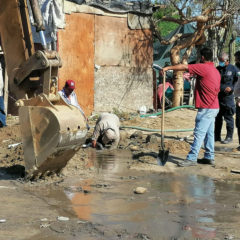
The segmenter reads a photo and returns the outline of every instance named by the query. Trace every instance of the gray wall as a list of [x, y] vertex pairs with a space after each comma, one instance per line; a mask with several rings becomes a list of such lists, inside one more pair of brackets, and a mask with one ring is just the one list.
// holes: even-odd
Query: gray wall
[[148, 108], [153, 108], [153, 77], [152, 68], [145, 69], [143, 73], [139, 72], [137, 68], [121, 67], [110, 67], [106, 66], [101, 68], [95, 72], [95, 85], [94, 90], [95, 94], [94, 101], [94, 109], [96, 112], [107, 111], [111, 111], [115, 108], [125, 112], [133, 112], [137, 111], [140, 107], [144, 105]]

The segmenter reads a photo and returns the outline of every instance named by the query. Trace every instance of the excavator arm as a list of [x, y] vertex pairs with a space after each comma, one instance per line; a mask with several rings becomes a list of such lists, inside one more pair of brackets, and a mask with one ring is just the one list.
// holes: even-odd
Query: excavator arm
[[[0, 0], [0, 35], [6, 63], [6, 67], [9, 78], [9, 92], [17, 100], [16, 104], [19, 109], [19, 119], [22, 136], [26, 176], [31, 179], [54, 173], [59, 173], [76, 152], [84, 141], [87, 133], [86, 122], [85, 118], [77, 108], [69, 105], [64, 102], [58, 93], [58, 70], [62, 65], [60, 57], [56, 51], [51, 51], [47, 50], [44, 34], [44, 27], [38, 1], [36, 0], [29, 0], [34, 19], [37, 32], [39, 32], [41, 38], [43, 50], [35, 51], [32, 38], [31, 27], [29, 19], [29, 10], [27, 4], [27, 0]], [[36, 89], [40, 90], [40, 94], [36, 95]]]

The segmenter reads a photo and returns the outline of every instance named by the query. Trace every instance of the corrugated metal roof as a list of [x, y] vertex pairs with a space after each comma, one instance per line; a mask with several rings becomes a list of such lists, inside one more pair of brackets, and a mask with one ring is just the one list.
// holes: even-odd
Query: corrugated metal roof
[[130, 13], [128, 12], [135, 13], [139, 13], [143, 14], [150, 15], [153, 13], [153, 4], [149, 1], [129, 1], [113, 0], [115, 1], [107, 0], [86, 0], [88, 1], [82, 0], [66, 0], [68, 1], [76, 3], [80, 5], [84, 4], [87, 5], [106, 10], [107, 11], [117, 13]]

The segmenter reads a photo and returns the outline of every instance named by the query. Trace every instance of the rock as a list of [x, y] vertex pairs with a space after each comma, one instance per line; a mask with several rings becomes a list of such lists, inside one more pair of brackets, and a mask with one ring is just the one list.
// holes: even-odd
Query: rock
[[138, 146], [130, 145], [130, 150], [133, 151], [139, 151], [140, 149], [140, 147]]
[[148, 135], [146, 138], [146, 143], [158, 143], [158, 141], [159, 141], [157, 136], [155, 135]]
[[138, 188], [134, 189], [134, 193], [138, 194], [142, 194], [145, 193], [147, 189], [143, 187], [136, 187]]

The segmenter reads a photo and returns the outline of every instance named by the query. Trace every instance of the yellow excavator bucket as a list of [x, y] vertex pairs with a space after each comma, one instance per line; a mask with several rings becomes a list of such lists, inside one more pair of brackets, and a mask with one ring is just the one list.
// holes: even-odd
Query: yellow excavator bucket
[[22, 136], [23, 144], [25, 167], [27, 178], [31, 179], [50, 174], [53, 172], [58, 173], [63, 169], [79, 148], [85, 141], [86, 135], [88, 130], [86, 126], [86, 122], [84, 117], [77, 107], [68, 105], [62, 100], [51, 102], [44, 94], [33, 99], [29, 105], [21, 106], [19, 109], [19, 113], [20, 127]]

